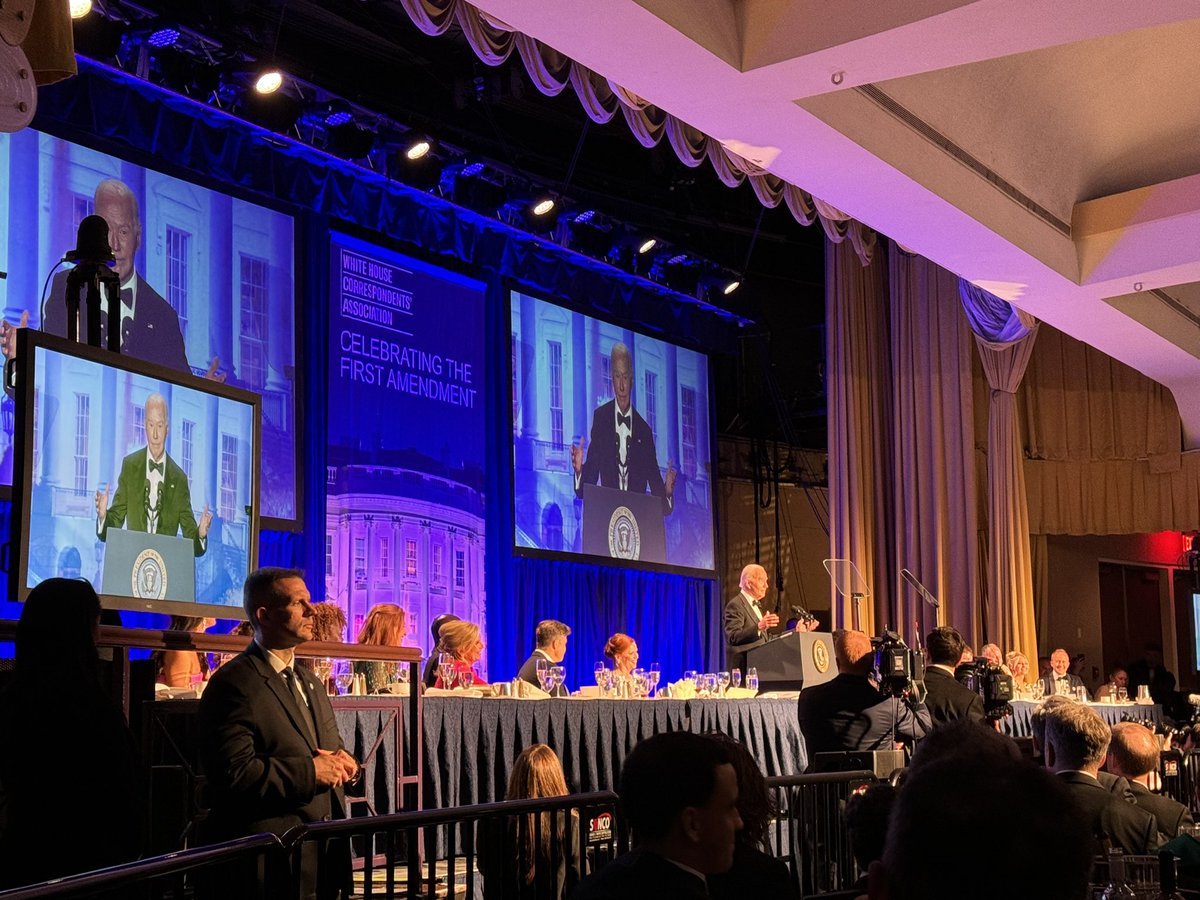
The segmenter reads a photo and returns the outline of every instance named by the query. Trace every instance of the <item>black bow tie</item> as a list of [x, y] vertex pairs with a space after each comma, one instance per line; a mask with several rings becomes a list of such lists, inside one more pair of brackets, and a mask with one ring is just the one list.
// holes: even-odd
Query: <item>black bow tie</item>
[[155, 462], [151, 461], [149, 464], [149, 471], [152, 472], [158, 471], [160, 474], [164, 474], [164, 462]]
[[622, 415], [618, 412], [617, 417], [618, 426], [622, 425], [632, 430], [631, 414]]

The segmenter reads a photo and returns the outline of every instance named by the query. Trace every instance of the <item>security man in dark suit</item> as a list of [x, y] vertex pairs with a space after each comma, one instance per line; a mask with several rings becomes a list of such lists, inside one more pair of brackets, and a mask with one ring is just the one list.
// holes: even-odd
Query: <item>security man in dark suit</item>
[[868, 679], [875, 659], [870, 639], [865, 633], [856, 631], [836, 631], [832, 640], [839, 673], [832, 681], [803, 690], [798, 701], [799, 723], [810, 759], [817, 753], [830, 752], [892, 750], [894, 741], [914, 742], [924, 736], [932, 727], [929, 710], [913, 697], [901, 699], [883, 695]]
[[1092, 830], [1094, 855], [1102, 855], [1109, 847], [1122, 847], [1127, 853], [1144, 854], [1155, 852], [1161, 841], [1154, 816], [1106, 789], [1097, 778], [1108, 749], [1111, 736], [1110, 728], [1088, 705], [1077, 703], [1061, 703], [1049, 709], [1045, 716], [1045, 757], [1047, 766], [1065, 783], [1078, 809]]
[[940, 626], [926, 636], [926, 651], [929, 663], [925, 670], [926, 706], [934, 723], [943, 723], [959, 719], [968, 719], [982, 724], [986, 720], [982, 699], [976, 692], [965, 687], [954, 678], [954, 671], [962, 654], [965, 644], [959, 632], [952, 627]]
[[1194, 824], [1192, 813], [1186, 806], [1167, 796], [1155, 793], [1150, 788], [1151, 775], [1158, 770], [1160, 754], [1158, 740], [1149, 728], [1137, 722], [1118, 722], [1111, 727], [1112, 735], [1105, 768], [1112, 774], [1126, 778], [1135, 803], [1156, 817], [1158, 832], [1169, 838], [1178, 835], [1182, 826]]
[[[295, 665], [294, 647], [312, 638], [313, 619], [310, 595], [299, 570], [264, 567], [248, 575], [244, 587], [244, 609], [254, 628], [254, 639], [245, 651], [217, 670], [206, 687], [199, 704], [198, 725], [201, 760], [208, 784], [210, 840], [224, 840], [266, 831], [281, 835], [297, 825], [344, 817], [346, 810], [343, 786], [357, 778], [359, 766], [343, 745], [325, 689], [308, 669]], [[349, 850], [344, 842], [329, 842], [319, 860], [317, 844], [305, 843], [301, 863], [302, 897], [335, 897], [350, 888]]]

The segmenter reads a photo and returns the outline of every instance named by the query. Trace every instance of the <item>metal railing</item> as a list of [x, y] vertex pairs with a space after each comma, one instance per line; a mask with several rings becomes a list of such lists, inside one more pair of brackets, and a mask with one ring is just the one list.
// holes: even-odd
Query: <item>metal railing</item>
[[879, 780], [872, 771], [857, 771], [768, 777], [766, 781], [779, 813], [768, 836], [771, 854], [787, 863], [802, 898], [850, 889], [859, 875], [852, 852], [844, 815], [845, 802], [855, 790], [875, 783]]
[[[220, 886], [237, 886], [233, 893], [225, 893], [226, 897], [269, 900], [285, 896], [292, 890], [292, 879], [287, 867], [288, 857], [283, 843], [275, 834], [260, 834], [195, 849], [177, 852], [33, 885], [0, 891], [1, 900], [33, 900], [37, 898], [98, 898], [135, 897], [141, 900], [180, 900], [184, 898], [219, 896]], [[69, 845], [56, 849], [65, 855], [71, 853]]]

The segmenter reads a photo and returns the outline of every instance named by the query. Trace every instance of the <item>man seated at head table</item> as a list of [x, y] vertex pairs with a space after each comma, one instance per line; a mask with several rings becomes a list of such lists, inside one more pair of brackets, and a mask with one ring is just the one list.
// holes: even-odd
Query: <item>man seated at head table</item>
[[894, 749], [894, 741], [910, 743], [923, 737], [933, 726], [928, 708], [914, 697], [899, 699], [883, 695], [868, 679], [875, 659], [870, 639], [864, 632], [839, 630], [833, 636], [834, 652], [839, 674], [832, 681], [802, 690], [798, 703], [799, 724], [811, 760], [816, 753]]
[[1083, 688], [1083, 695], [1085, 700], [1090, 698], [1082, 679], [1070, 672], [1071, 659], [1066, 650], [1061, 647], [1053, 651], [1050, 658], [1051, 673], [1043, 679], [1043, 689], [1046, 696], [1061, 692], [1072, 694], [1079, 688]]
[[[569, 635], [571, 631], [570, 627], [559, 621], [547, 619], [539, 622], [535, 630], [535, 638], [536, 648], [520, 669], [518, 675], [519, 679], [540, 688], [541, 684], [537, 675], [539, 660], [550, 666], [560, 665], [565, 657]], [[553, 689], [554, 696], [567, 696], [569, 692], [564, 685], [560, 684]]]
[[620, 857], [580, 884], [570, 900], [696, 900], [710, 896], [706, 877], [728, 871], [733, 864], [736, 833], [743, 827], [738, 811], [738, 780], [730, 752], [718, 741], [686, 731], [672, 731], [646, 738], [633, 749], [622, 766], [618, 791], [622, 810], [638, 841], [635, 849]]

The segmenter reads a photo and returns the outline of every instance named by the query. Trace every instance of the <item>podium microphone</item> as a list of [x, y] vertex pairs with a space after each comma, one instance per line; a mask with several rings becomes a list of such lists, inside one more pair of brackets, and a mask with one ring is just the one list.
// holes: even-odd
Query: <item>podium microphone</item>
[[94, 214], [83, 218], [79, 224], [75, 249], [67, 251], [63, 258], [64, 261], [80, 264], [91, 262], [100, 265], [107, 265], [116, 261], [109, 244], [108, 224], [102, 217]]

